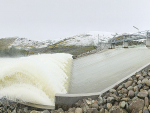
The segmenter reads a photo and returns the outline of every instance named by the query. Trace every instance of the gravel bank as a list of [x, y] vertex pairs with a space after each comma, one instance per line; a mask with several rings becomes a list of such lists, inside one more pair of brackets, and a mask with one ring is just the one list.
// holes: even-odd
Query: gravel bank
[[108, 113], [149, 113], [150, 109], [150, 69], [147, 70], [142, 70], [142, 71], [135, 74], [131, 77], [126, 80], [122, 83], [116, 86], [105, 93], [99, 96], [96, 100], [92, 100], [91, 98], [80, 100], [79, 100], [71, 106], [62, 105], [61, 108], [58, 105], [57, 110], [53, 110], [50, 112], [55, 113], [61, 113], [59, 112], [66, 113]]
[[17, 103], [17, 102], [12, 101], [5, 98], [1, 98], [0, 101], [0, 113], [50, 113], [50, 111], [49, 110], [45, 110], [37, 108], [32, 107]]

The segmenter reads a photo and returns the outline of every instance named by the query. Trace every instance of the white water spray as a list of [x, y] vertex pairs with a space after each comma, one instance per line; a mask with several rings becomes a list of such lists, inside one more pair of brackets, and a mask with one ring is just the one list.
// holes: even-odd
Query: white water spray
[[54, 105], [54, 99], [55, 93], [67, 93], [68, 89], [69, 82], [72, 64], [72, 56], [68, 54], [59, 53], [57, 54], [49, 54], [35, 55], [27, 57], [15, 58], [0, 58], [0, 97], [5, 97], [14, 100], [18, 99], [22, 101], [46, 105]]

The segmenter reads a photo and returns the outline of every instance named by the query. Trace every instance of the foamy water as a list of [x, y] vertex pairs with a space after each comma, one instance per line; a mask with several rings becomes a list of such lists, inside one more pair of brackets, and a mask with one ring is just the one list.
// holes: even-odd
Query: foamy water
[[72, 64], [72, 56], [68, 54], [58, 53], [60, 54], [49, 54], [35, 55], [27, 57], [15, 58], [0, 58], [0, 97], [4, 97], [4, 96], [12, 100], [14, 100], [18, 99], [22, 101], [40, 104], [49, 105], [54, 105], [54, 99], [55, 93], [67, 93], [69, 83]]

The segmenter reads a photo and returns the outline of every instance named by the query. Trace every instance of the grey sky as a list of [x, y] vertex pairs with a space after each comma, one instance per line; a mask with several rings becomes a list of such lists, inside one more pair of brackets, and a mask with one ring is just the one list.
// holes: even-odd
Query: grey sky
[[142, 30], [146, 30], [150, 29], [150, 0], [0, 0], [0, 38], [17, 36], [20, 37], [25, 37], [30, 39], [39, 40], [45, 40], [50, 39], [63, 38], [74, 35], [91, 31], [98, 31], [119, 32], [134, 32], [138, 31], [132, 27], [135, 26]]

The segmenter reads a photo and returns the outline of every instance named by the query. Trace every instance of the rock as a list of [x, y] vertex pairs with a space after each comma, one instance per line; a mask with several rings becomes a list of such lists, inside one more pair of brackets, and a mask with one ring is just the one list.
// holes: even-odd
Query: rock
[[41, 113], [51, 113], [47, 110], [45, 110]]
[[107, 101], [107, 99], [103, 99], [103, 103], [104, 105]]
[[104, 109], [107, 109], [107, 104], [104, 104]]
[[88, 105], [92, 104], [92, 99], [91, 101], [89, 100], [85, 100]]
[[76, 108], [74, 106], [73, 108], [69, 108], [68, 112], [70, 113], [74, 113]]
[[12, 112], [12, 113], [16, 113], [16, 107]]
[[149, 104], [148, 109], [150, 112], [150, 106]]
[[129, 81], [133, 81], [133, 79], [131, 77], [127, 80]]
[[135, 91], [135, 96], [138, 96], [136, 95], [140, 92], [139, 91]]
[[137, 95], [138, 97], [143, 98], [147, 97], [149, 95], [147, 93], [143, 92], [139, 92]]
[[109, 113], [107, 109], [105, 109], [105, 113]]
[[114, 94], [110, 94], [110, 97], [112, 97], [116, 98], [117, 96]]
[[142, 76], [141, 73], [138, 73], [136, 76], [136, 78], [140, 78], [138, 77]]
[[62, 108], [65, 112], [66, 111], [68, 110], [68, 106], [64, 104], [63, 106], [62, 104]]
[[121, 108], [125, 108], [126, 103], [124, 102], [126, 101], [122, 101], [120, 105]]
[[115, 98], [114, 100], [114, 97], [108, 97], [107, 99], [107, 103], [111, 103], [114, 102]]
[[112, 108], [108, 111], [111, 113], [128, 113], [126, 110], [122, 109], [118, 106], [112, 106]]
[[83, 112], [87, 112], [87, 109], [90, 107], [86, 104], [84, 102], [81, 106], [81, 107], [83, 111]]
[[88, 108], [87, 111], [87, 113], [99, 113], [97, 109], [95, 108]]
[[[56, 111], [59, 113], [64, 113], [63, 109], [61, 108], [60, 108]], [[45, 113], [49, 113], [49, 111], [45, 111]]]
[[119, 91], [115, 91], [114, 95], [115, 94], [117, 97], [119, 95], [118, 92]]
[[96, 100], [93, 101], [95, 102], [93, 103], [98, 104], [98, 101]]
[[116, 85], [112, 88], [116, 90], [116, 89], [120, 86]]
[[[42, 113], [39, 111], [33, 110], [29, 113]], [[22, 112], [21, 111], [21, 113], [22, 113]]]
[[134, 109], [133, 108], [132, 113], [142, 113], [142, 110], [139, 111], [139, 112]]
[[87, 108], [87, 113], [92, 113], [93, 112], [93, 108], [89, 108], [88, 110]]
[[98, 109], [98, 105], [99, 104], [95, 103], [93, 105], [92, 103], [92, 108], [94, 108]]
[[8, 109], [7, 108], [7, 113], [11, 113], [12, 112]]
[[145, 84], [148, 86], [150, 86], [150, 79], [146, 81], [145, 80]]
[[150, 90], [149, 88], [148, 92], [149, 98], [150, 96]]
[[76, 108], [75, 111], [75, 113], [82, 113], [82, 108]]
[[134, 96], [134, 92], [135, 91], [131, 90], [128, 92], [128, 96], [131, 98], [135, 97]]
[[138, 84], [138, 87], [139, 89], [142, 88], [142, 84]]
[[80, 107], [83, 102], [80, 100], [79, 101], [75, 103], [76, 108], [77, 107]]
[[144, 107], [143, 109], [143, 113], [149, 113], [148, 109], [146, 108], [148, 107]]
[[100, 113], [105, 113], [105, 109], [103, 107], [100, 111]]
[[142, 81], [140, 79], [137, 83], [137, 84], [141, 84]]
[[127, 88], [132, 85], [132, 81], [127, 81], [125, 84], [126, 89]]
[[94, 100], [92, 100], [91, 102], [93, 105], [94, 101]]
[[144, 90], [148, 90], [150, 88], [148, 86], [144, 86], [143, 88]]
[[143, 89], [140, 89], [140, 92], [143, 92], [147, 94], [148, 96], [148, 91]]
[[141, 83], [143, 83], [141, 84], [147, 83], [145, 82], [149, 80], [146, 78], [144, 78]]
[[100, 95], [98, 98], [98, 103], [99, 105], [103, 104], [103, 99]]
[[111, 93], [115, 93], [116, 90], [114, 89], [110, 89], [109, 92]]
[[114, 106], [118, 106], [120, 104], [116, 101], [115, 100]]
[[122, 85], [120, 85], [117, 89], [117, 91], [121, 90], [122, 89]]
[[122, 88], [122, 92], [123, 94], [127, 94], [128, 92], [128, 90], [124, 88]]
[[150, 76], [150, 72], [148, 72], [149, 77]]
[[146, 73], [148, 72], [144, 71], [142, 76], [146, 76], [148, 74]]
[[132, 101], [130, 105], [129, 104], [129, 109], [131, 112], [134, 108], [136, 111], [139, 111], [143, 109], [144, 105], [144, 100], [140, 99], [135, 99], [137, 100]]
[[133, 90], [133, 88], [134, 87], [130, 86], [126, 89], [129, 90]]
[[135, 87], [136, 85], [135, 79], [134, 82], [132, 85], [132, 87]]
[[145, 77], [141, 76], [137, 79], [139, 80], [143, 80], [144, 78]]
[[112, 104], [111, 103], [107, 103], [107, 109], [109, 110], [112, 106]]
[[136, 87], [135, 85], [134, 90], [134, 91], [138, 91], [139, 90], [137, 85]]
[[91, 108], [93, 109], [92, 113], [99, 113], [99, 111], [95, 108]]
[[149, 106], [149, 102], [148, 97], [145, 97], [144, 101], [145, 99], [145, 106], [148, 107]]
[[26, 108], [23, 108], [23, 112], [26, 113], [28, 113], [28, 107], [24, 107]]
[[[22, 113], [23, 112], [22, 109], [18, 109], [17, 112], [18, 113]], [[38, 111], [32, 110], [34, 111], [29, 113], [40, 113]]]
[[123, 98], [120, 100], [125, 101], [130, 101], [132, 99], [128, 98]]
[[128, 111], [129, 110], [129, 106], [127, 102], [125, 102], [126, 104], [125, 105], [125, 109]]

